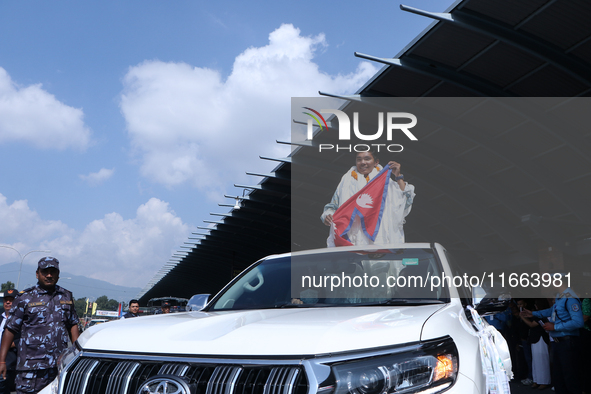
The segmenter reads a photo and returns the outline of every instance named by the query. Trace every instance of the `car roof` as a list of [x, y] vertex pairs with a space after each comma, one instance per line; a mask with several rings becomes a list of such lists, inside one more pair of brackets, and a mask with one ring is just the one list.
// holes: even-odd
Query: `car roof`
[[[433, 244], [425, 243], [397, 243], [399, 244], [376, 245], [365, 245], [341, 247], [323, 248], [287, 253], [279, 254], [268, 256], [264, 259], [272, 259], [293, 256], [291, 257], [310, 255], [327, 254], [339, 252], [364, 252], [387, 249], [430, 249]], [[436, 242], [434, 245], [438, 245]]]

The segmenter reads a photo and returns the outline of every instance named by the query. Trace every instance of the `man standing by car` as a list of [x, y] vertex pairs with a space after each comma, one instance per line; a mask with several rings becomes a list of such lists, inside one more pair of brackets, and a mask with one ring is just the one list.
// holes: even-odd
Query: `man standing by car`
[[139, 301], [136, 299], [132, 299], [129, 303], [129, 311], [124, 314], [123, 313], [122, 319], [132, 318], [135, 317], [139, 317]]
[[36, 275], [38, 282], [36, 286], [27, 289], [15, 299], [13, 308], [10, 313], [0, 347], [0, 375], [6, 377], [6, 355], [14, 337], [20, 335], [21, 339], [18, 345], [16, 384], [17, 393], [36, 393], [51, 382], [57, 375], [57, 360], [60, 354], [67, 348], [69, 338], [73, 343], [79, 336], [78, 324], [79, 320], [74, 307], [73, 297], [71, 292], [57, 285], [59, 278], [59, 261], [52, 257], [46, 257], [39, 260]]
[[526, 309], [521, 312], [521, 316], [537, 319], [548, 318], [547, 322], [542, 322], [544, 330], [548, 331], [554, 342], [552, 381], [557, 394], [578, 394], [582, 393], [579, 353], [579, 329], [585, 326], [580, 301], [572, 289], [567, 287], [565, 275], [559, 274], [553, 274], [554, 279], [558, 275], [562, 276], [560, 283], [559, 292], [556, 297], [554, 305], [550, 308], [533, 312]]

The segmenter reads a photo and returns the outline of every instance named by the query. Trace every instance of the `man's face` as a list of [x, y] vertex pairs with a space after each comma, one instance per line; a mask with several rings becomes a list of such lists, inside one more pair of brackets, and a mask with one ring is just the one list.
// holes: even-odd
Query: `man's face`
[[369, 174], [375, 168], [379, 161], [375, 160], [372, 154], [368, 152], [361, 152], [356, 155], [356, 166], [357, 172], [364, 176]]
[[162, 309], [162, 313], [170, 313], [170, 307], [168, 306], [163, 306]]
[[12, 297], [4, 297], [3, 305], [6, 315], [10, 311], [14, 298]]
[[131, 305], [130, 303], [129, 310], [130, 312], [135, 314], [138, 313], [139, 309], [139, 303], [132, 303]]
[[59, 279], [59, 270], [53, 267], [43, 269], [38, 269], [36, 272], [36, 276], [42, 288], [53, 288], [57, 283]]
[[525, 309], [526, 306], [525, 301], [519, 300], [518, 302], [517, 300], [517, 305], [520, 309], [521, 310]]

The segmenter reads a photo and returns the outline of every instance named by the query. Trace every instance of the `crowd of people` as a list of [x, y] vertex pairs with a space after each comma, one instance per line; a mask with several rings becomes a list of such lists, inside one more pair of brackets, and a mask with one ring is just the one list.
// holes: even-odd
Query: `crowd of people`
[[579, 299], [572, 289], [562, 286], [554, 299], [541, 298], [512, 300], [510, 308], [503, 312], [485, 318], [502, 333], [509, 345], [515, 378], [523, 384], [537, 390], [553, 390], [557, 393], [574, 394], [591, 393], [591, 376], [584, 374], [590, 370], [591, 336], [591, 299]]

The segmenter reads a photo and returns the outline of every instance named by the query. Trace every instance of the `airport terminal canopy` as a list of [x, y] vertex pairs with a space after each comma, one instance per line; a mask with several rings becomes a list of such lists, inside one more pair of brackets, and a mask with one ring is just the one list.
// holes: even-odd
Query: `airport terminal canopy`
[[[393, 58], [383, 57], [388, 54], [354, 54], [359, 57], [384, 64], [383, 68], [354, 95], [340, 98], [343, 106], [352, 111], [374, 97], [405, 98], [410, 112], [420, 103], [437, 102], [438, 112], [424, 112], [427, 126], [416, 145], [408, 143], [394, 159], [402, 163], [405, 178], [417, 188], [417, 197], [404, 228], [407, 242], [438, 242], [465, 261], [489, 261], [499, 267], [528, 264], [538, 270], [557, 268], [586, 262], [591, 254], [591, 195], [588, 184], [591, 179], [591, 133], [583, 128], [588, 123], [591, 84], [591, 4], [581, 0], [467, 0], [458, 2], [442, 13], [402, 6], [401, 10], [433, 19], [433, 24]], [[294, 144], [295, 150], [289, 158], [267, 158], [280, 163], [270, 174], [258, 174], [262, 179], [259, 185], [239, 185], [249, 190], [240, 207], [214, 219], [215, 228], [172, 260], [143, 291], [142, 300], [163, 294], [187, 297], [195, 293], [216, 292], [237, 272], [264, 255], [325, 245], [327, 229], [319, 220], [324, 204], [329, 201], [342, 174], [351, 164], [351, 152], [332, 153], [329, 165], [314, 162], [318, 145], [331, 139], [332, 122], [328, 130], [317, 131], [313, 141]], [[488, 127], [479, 110], [485, 107], [507, 111], [494, 118], [494, 128]], [[314, 167], [313, 176], [301, 177], [294, 168]], [[483, 127], [476, 127], [470, 119], [479, 119]], [[448, 97], [448, 111], [442, 111]], [[384, 35], [396, 33], [385, 28]]]

